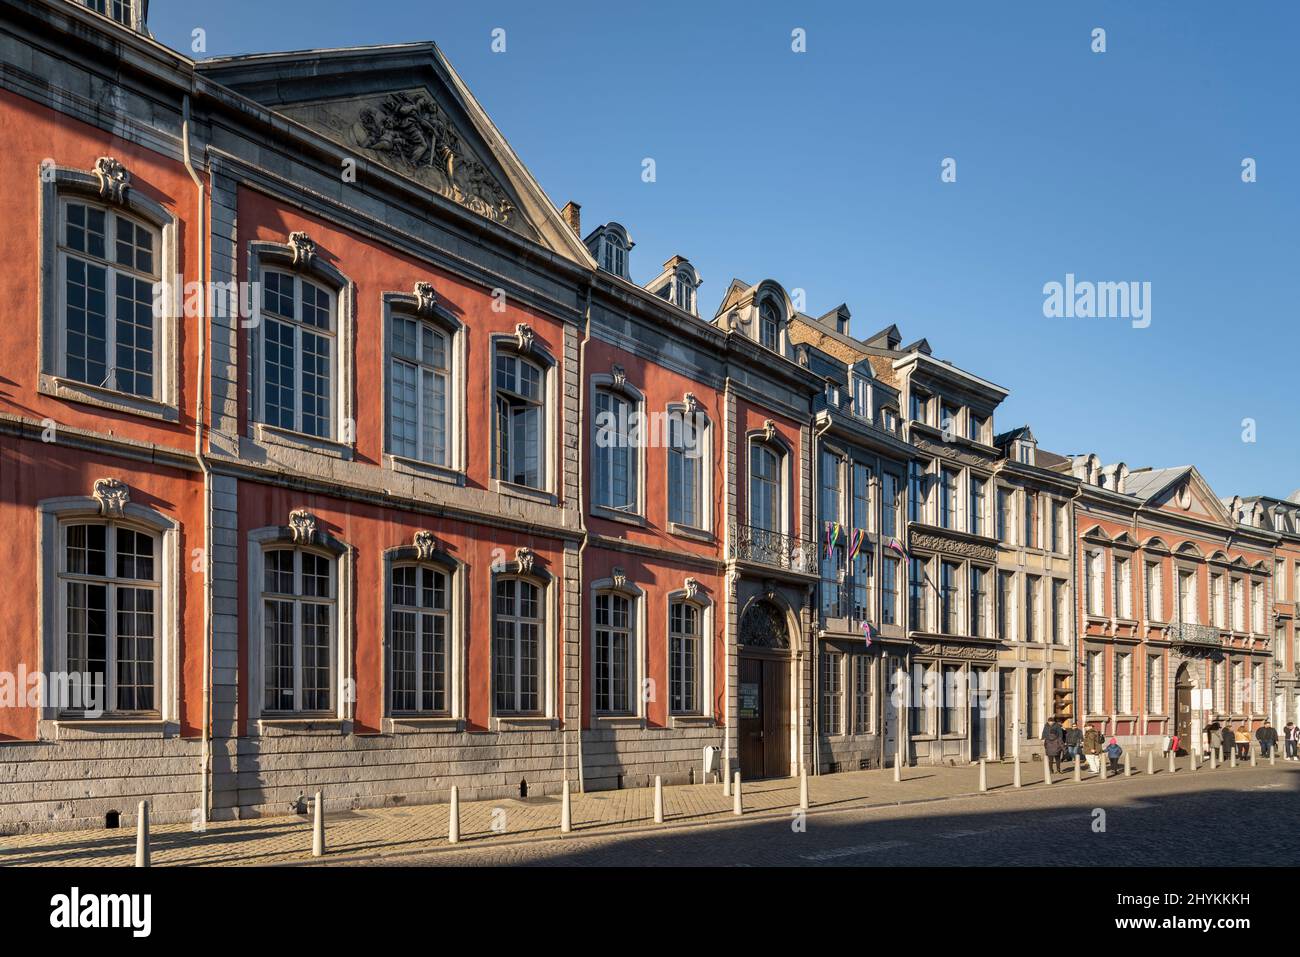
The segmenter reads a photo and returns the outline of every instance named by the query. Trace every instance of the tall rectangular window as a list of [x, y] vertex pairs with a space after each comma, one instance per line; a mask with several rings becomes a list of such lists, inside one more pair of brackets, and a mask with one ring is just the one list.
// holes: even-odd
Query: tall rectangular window
[[1132, 597], [1131, 560], [1125, 556], [1116, 556], [1114, 584], [1115, 590], [1115, 616], [1122, 619], [1132, 619]]
[[1038, 548], [1041, 544], [1038, 539], [1038, 495], [1025, 490], [1023, 499], [1024, 521], [1024, 546], [1030, 548]]
[[1211, 574], [1210, 579], [1210, 593], [1212, 621], [1215, 626], [1221, 629], [1225, 627], [1224, 584], [1224, 576], [1220, 574]]
[[899, 477], [892, 473], [886, 472], [882, 476], [882, 493], [881, 534], [882, 538], [895, 538], [898, 534], [898, 509]]
[[157, 711], [156, 688], [157, 641], [160, 636], [161, 565], [158, 538], [113, 522], [79, 522], [62, 526], [63, 546], [59, 562], [58, 616], [62, 623], [65, 672], [90, 677], [81, 702], [60, 702], [60, 706], [128, 712]]
[[1067, 603], [1065, 582], [1058, 579], [1051, 579], [1051, 628], [1050, 639], [1053, 644], [1066, 644], [1068, 639], [1066, 628], [1069, 612]]
[[1275, 600], [1280, 601], [1287, 601], [1286, 565], [1284, 560], [1280, 559], [1276, 559], [1274, 563], [1274, 586], [1276, 591]]
[[1041, 693], [1042, 671], [1038, 669], [1028, 669], [1025, 673], [1025, 699], [1024, 706], [1026, 729], [1029, 736], [1033, 737], [1045, 722], [1040, 714], [1041, 704]]
[[390, 434], [393, 454], [438, 465], [446, 465], [448, 461], [449, 340], [445, 333], [431, 324], [398, 315], [392, 321], [390, 404]]
[[841, 653], [824, 649], [822, 657], [821, 706], [821, 724], [823, 733], [830, 735], [838, 735], [843, 733], [842, 722], [842, 673], [843, 657]]
[[926, 477], [924, 467], [918, 462], [909, 463], [908, 514], [909, 521], [920, 523], [925, 521], [926, 515]]
[[958, 526], [958, 473], [952, 469], [943, 468], [940, 472], [939, 507], [939, 520], [942, 527], [955, 530]]
[[912, 686], [909, 699], [909, 730], [912, 735], [934, 735], [934, 706], [937, 694], [935, 664], [931, 662], [918, 662], [913, 664], [912, 675]]
[[603, 593], [595, 595], [594, 633], [594, 672], [593, 691], [596, 712], [606, 714], [627, 714], [632, 712], [630, 690], [633, 668], [633, 651], [631, 601], [626, 596], [612, 593]]
[[960, 597], [959, 592], [960, 566], [954, 562], [940, 561], [940, 630], [945, 634], [960, 634]]
[[[502, 481], [540, 490], [545, 481], [542, 445], [544, 375], [540, 367], [523, 358], [509, 353], [498, 352], [495, 364], [495, 394], [497, 425], [496, 455], [497, 459], [497, 478]], [[611, 463], [605, 471], [605, 479], [601, 478], [602, 470], [597, 465], [597, 484], [612, 477], [614, 469]]]
[[332, 710], [335, 603], [333, 564], [327, 557], [312, 552], [281, 548], [264, 552], [263, 611], [264, 693], [263, 710], [275, 712], [307, 712]]
[[1041, 588], [1041, 577], [1028, 574], [1025, 578], [1025, 640], [1029, 642], [1039, 642], [1041, 638], [1040, 614], [1041, 610], [1040, 596]]
[[1146, 562], [1146, 614], [1149, 619], [1155, 621], [1165, 621], [1163, 602], [1162, 566], [1160, 562]]
[[493, 687], [495, 711], [499, 714], [521, 714], [540, 713], [543, 701], [541, 694], [543, 617], [542, 590], [535, 584], [524, 579], [500, 578], [494, 583]]
[[1104, 613], [1104, 578], [1103, 553], [1098, 550], [1089, 550], [1086, 554], [1086, 575], [1085, 577], [1087, 614], [1101, 617]]
[[1014, 573], [1006, 571], [997, 571], [996, 611], [996, 637], [1000, 640], [1015, 640], [1015, 630]]
[[704, 461], [701, 430], [687, 415], [672, 412], [668, 419], [669, 521], [690, 528], [701, 528], [704, 523], [703, 507]]
[[444, 713], [448, 712], [448, 597], [447, 576], [439, 570], [414, 565], [393, 567], [391, 574], [391, 601], [389, 633], [391, 679], [391, 707], [394, 712], [417, 712]]
[[1061, 503], [1055, 499], [1050, 499], [1050, 550], [1054, 553], [1060, 553], [1064, 551], [1064, 540], [1061, 517], [1063, 511]]
[[595, 503], [604, 507], [625, 512], [634, 512], [638, 509], [637, 465], [632, 416], [637, 407], [623, 395], [600, 389], [596, 394], [596, 415], [597, 431], [594, 454], [595, 484]]
[[927, 578], [925, 568], [925, 563], [922, 559], [912, 558], [909, 562], [908, 575], [909, 617], [908, 628], [918, 631], [926, 631], [930, 629], [927, 598]]
[[986, 535], [986, 490], [987, 484], [984, 479], [971, 475], [969, 480], [970, 488], [969, 521], [969, 531], [976, 535]]
[[969, 580], [970, 634], [977, 637], [987, 637], [987, 584], [988, 570], [977, 566], [971, 566]]
[[898, 577], [900, 565], [899, 559], [887, 555], [882, 556], [881, 570], [882, 574], [881, 591], [882, 606], [881, 617], [882, 624], [898, 624]]
[[317, 437], [332, 437], [332, 384], [334, 377], [334, 295], [324, 288], [298, 275], [267, 269], [263, 274], [264, 421], [273, 426]]
[[959, 734], [964, 731], [965, 697], [964, 671], [960, 665], [944, 664], [942, 671], [942, 683], [941, 687], [942, 699], [940, 713], [942, 734]]
[[670, 711], [675, 714], [701, 714], [700, 677], [702, 662], [702, 613], [697, 606], [688, 602], [673, 602], [670, 606]]
[[1252, 629], [1255, 634], [1266, 634], [1265, 611], [1265, 590], [1263, 585], [1256, 583], [1252, 583]]
[[781, 491], [780, 461], [776, 453], [768, 446], [754, 442], [750, 447], [750, 489], [749, 508], [751, 525], [767, 531], [780, 531]]
[[1231, 712], [1237, 714], [1244, 712], [1244, 689], [1245, 671], [1243, 662], [1239, 659], [1231, 662]]
[[1221, 660], [1211, 666], [1211, 679], [1215, 711], [1219, 713], [1225, 713], [1227, 704], [1226, 679], [1226, 662]]
[[1156, 715], [1164, 714], [1164, 696], [1163, 659], [1158, 656], [1148, 657], [1147, 684], [1147, 712]]
[[1116, 707], [1118, 712], [1124, 714], [1131, 714], [1133, 701], [1132, 694], [1132, 653], [1121, 652], [1116, 655], [1117, 700]]
[[873, 667], [874, 657], [867, 654], [854, 654], [852, 658], [854, 669], [854, 710], [853, 721], [855, 734], [869, 734], [874, 730], [873, 677]]
[[1180, 571], [1178, 575], [1178, 583], [1181, 621], [1185, 623], [1194, 624], [1198, 622], [1198, 616], [1195, 571]]
[[1264, 665], [1258, 661], [1251, 664], [1251, 712], [1259, 715], [1266, 711], [1266, 686], [1264, 678]]
[[157, 333], [153, 311], [153, 290], [160, 277], [157, 252], [160, 244], [156, 230], [121, 214], [89, 203], [66, 201], [61, 204], [58, 256], [62, 290], [59, 357], [62, 376], [99, 388], [146, 398], [159, 398], [156, 387]]
[[1089, 651], [1086, 658], [1087, 668], [1086, 672], [1088, 709], [1088, 713], [1100, 715], [1105, 713], [1104, 688], [1105, 679], [1103, 651]]
[[999, 542], [1006, 544], [1013, 544], [1014, 514], [1013, 492], [1009, 489], [998, 487], [996, 491], [996, 536]]
[[1242, 632], [1246, 630], [1245, 619], [1244, 583], [1241, 579], [1235, 578], [1231, 582], [1231, 602], [1232, 606], [1231, 625], [1232, 630]]

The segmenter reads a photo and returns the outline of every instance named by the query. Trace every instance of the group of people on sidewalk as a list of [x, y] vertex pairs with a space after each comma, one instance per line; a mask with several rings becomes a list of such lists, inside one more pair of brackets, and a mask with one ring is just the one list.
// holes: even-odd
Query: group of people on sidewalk
[[[1123, 751], [1115, 737], [1106, 738], [1095, 728], [1082, 729], [1070, 719], [1062, 721], [1054, 715], [1045, 725], [1041, 735], [1045, 758], [1054, 772], [1061, 773], [1063, 762], [1073, 762], [1076, 756], [1082, 756], [1092, 773], [1099, 773], [1104, 755], [1111, 773], [1116, 773]], [[1234, 729], [1230, 724], [1215, 721], [1205, 728], [1206, 745], [1203, 755], [1208, 761], [1211, 751], [1217, 751], [1226, 760], [1235, 750], [1239, 759], [1248, 759], [1250, 755], [1250, 733], [1244, 724]], [[1267, 758], [1277, 750], [1279, 738], [1278, 733], [1266, 719], [1255, 732], [1261, 758]], [[1280, 738], [1285, 744], [1285, 760], [1300, 760], [1300, 724], [1287, 722]], [[1179, 737], [1174, 735], [1164, 739], [1163, 751], [1178, 753], [1181, 745]]]
[[1080, 756], [1085, 760], [1091, 773], [1101, 773], [1103, 758], [1108, 762], [1110, 774], [1118, 773], [1123, 750], [1114, 736], [1107, 740], [1097, 729], [1089, 727], [1084, 731], [1068, 718], [1063, 725], [1059, 718], [1054, 716], [1045, 725], [1041, 736], [1043, 743], [1045, 757], [1054, 772], [1061, 773], [1063, 761], [1073, 761]]
[[[1226, 759], [1235, 751], [1239, 759], [1249, 759], [1251, 746], [1249, 729], [1243, 724], [1233, 728], [1230, 723], [1222, 723], [1215, 721], [1205, 729], [1206, 741], [1204, 752], [1207, 759], [1211, 751], [1217, 751]], [[1279, 737], [1278, 732], [1266, 718], [1254, 734], [1261, 757], [1267, 758], [1277, 751]], [[1289, 721], [1283, 729], [1282, 739], [1286, 744], [1286, 760], [1296, 760], [1300, 742], [1300, 727]]]

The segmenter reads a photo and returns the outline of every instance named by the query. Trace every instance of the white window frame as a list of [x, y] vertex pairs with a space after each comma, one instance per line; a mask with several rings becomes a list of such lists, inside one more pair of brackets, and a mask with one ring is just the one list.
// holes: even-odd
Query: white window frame
[[[649, 424], [646, 413], [646, 398], [640, 390], [610, 374], [595, 374], [590, 377], [591, 438], [590, 473], [591, 513], [604, 517], [645, 517], [647, 450]], [[627, 431], [620, 437], [625, 441], [629, 459], [627, 473], [629, 488], [629, 501], [622, 505], [597, 501], [597, 491], [600, 486], [598, 475], [602, 467], [608, 470], [607, 480], [611, 495], [613, 488], [613, 459], [609, 454], [612, 450], [602, 445], [598, 403], [602, 394], [627, 405]], [[622, 426], [616, 426], [613, 431], [616, 435]]]
[[[248, 276], [254, 290], [253, 317], [243, 324], [249, 329], [248, 420], [249, 437], [262, 444], [287, 446], [294, 449], [321, 452], [336, 458], [352, 459], [356, 449], [354, 328], [355, 324], [355, 284], [316, 253], [307, 238], [294, 234], [287, 243], [259, 241], [248, 243]], [[266, 388], [265, 367], [267, 318], [263, 315], [265, 273], [269, 271], [294, 275], [295, 311], [300, 317], [300, 288], [303, 279], [325, 290], [330, 297], [333, 348], [330, 390], [331, 420], [325, 436], [317, 436], [297, 430], [301, 423], [301, 401], [295, 404], [295, 428], [287, 428], [268, 422], [265, 415]], [[301, 382], [301, 318], [290, 321], [295, 329], [296, 382]]]
[[[676, 725], [679, 719], [705, 719], [711, 722], [713, 718], [713, 689], [714, 643], [713, 623], [714, 605], [697, 584], [688, 580], [684, 589], [671, 591], [666, 595], [665, 652], [669, 691], [667, 706], [668, 721], [670, 726]], [[700, 629], [696, 684], [697, 708], [689, 711], [678, 711], [673, 709], [672, 698], [672, 640], [673, 634], [671, 608], [676, 603], [694, 606]]]
[[675, 416], [684, 421], [690, 421], [696, 429], [696, 457], [682, 453], [685, 459], [697, 463], [696, 509], [698, 521], [693, 526], [675, 521], [671, 512], [672, 460], [674, 453], [668, 443], [670, 424], [665, 422], [665, 498], [664, 503], [667, 526], [670, 532], [682, 534], [701, 533], [712, 536], [714, 527], [713, 502], [713, 425], [711, 419], [697, 402], [668, 403], [664, 411], [670, 420]]
[[[131, 717], [156, 714], [166, 737], [179, 733], [180, 709], [179, 637], [181, 629], [179, 592], [180, 588], [179, 523], [152, 508], [128, 502], [117, 515], [94, 497], [69, 496], [46, 499], [37, 503], [36, 568], [40, 569], [37, 598], [39, 643], [37, 668], [44, 674], [67, 672], [64, 592], [62, 570], [65, 527], [70, 524], [113, 522], [152, 535], [155, 541], [156, 631], [154, 639], [155, 708], [149, 712], [130, 712]], [[61, 710], [48, 693], [41, 702], [37, 733], [40, 740], [57, 739], [59, 722]], [[116, 702], [108, 700], [106, 687], [105, 713], [98, 718], [77, 720], [94, 720], [107, 727], [123, 715], [114, 709]]]
[[[384, 655], [382, 681], [383, 709], [387, 731], [392, 732], [404, 724], [447, 724], [460, 727], [465, 717], [464, 706], [465, 657], [464, 634], [464, 610], [467, 606], [468, 581], [463, 565], [440, 549], [423, 553], [418, 546], [402, 546], [388, 549], [383, 553], [383, 577], [382, 628]], [[447, 708], [441, 711], [426, 711], [419, 708], [413, 711], [397, 710], [392, 707], [392, 620], [394, 611], [392, 581], [394, 570], [400, 566], [434, 570], [447, 577]], [[419, 666], [417, 649], [417, 674]]]
[[[646, 705], [642, 679], [646, 674], [646, 606], [644, 590], [622, 577], [617, 570], [613, 576], [592, 582], [590, 601], [589, 658], [591, 697], [591, 713], [594, 720], [629, 718], [644, 719]], [[598, 647], [597, 631], [602, 627], [597, 624], [597, 603], [603, 597], [611, 599], [618, 598], [626, 600], [628, 604], [627, 649], [627, 686], [628, 708], [624, 710], [601, 709], [597, 708], [597, 672], [596, 663]]]
[[[443, 308], [422, 302], [416, 295], [389, 292], [382, 295], [385, 329], [383, 415], [384, 419], [384, 445], [386, 464], [395, 470], [415, 473], [457, 484], [464, 484], [467, 458], [467, 430], [465, 424], [467, 381], [466, 336], [463, 325]], [[397, 362], [416, 365], [417, 369], [427, 368], [424, 364], [397, 357], [393, 348], [396, 324], [400, 320], [417, 322], [417, 337], [420, 325], [428, 325], [447, 337], [446, 462], [441, 464], [429, 461], [418, 447], [416, 456], [401, 454], [394, 450], [392, 407], [394, 387], [393, 366]], [[420, 398], [417, 394], [417, 414], [423, 415]], [[422, 442], [422, 428], [417, 427], [417, 442]]]
[[776, 499], [776, 529], [766, 529], [776, 534], [790, 535], [790, 506], [792, 480], [792, 450], [778, 434], [769, 439], [762, 431], [749, 434], [745, 443], [746, 457], [745, 463], [746, 489], [746, 523], [753, 528], [764, 528], [754, 520], [753, 488], [755, 480], [752, 469], [754, 448], [762, 448], [774, 456], [778, 487], [775, 491]]
[[[98, 172], [50, 165], [40, 168], [40, 322], [38, 326], [40, 363], [38, 392], [73, 402], [172, 422], [179, 421], [178, 377], [180, 316], [175, 315], [179, 292], [172, 281], [179, 272], [178, 220], [167, 208], [147, 197], [140, 189], [126, 187], [117, 193], [103, 184], [108, 181]], [[147, 227], [154, 236], [154, 267], [164, 313], [160, 318], [154, 310], [153, 339], [153, 390], [149, 396], [140, 396], [103, 385], [73, 380], [66, 375], [66, 256], [79, 254], [63, 251], [66, 234], [65, 210], [70, 201], [103, 210], [111, 217], [119, 214]], [[105, 264], [115, 261], [112, 230], [106, 232]], [[106, 309], [110, 318], [115, 307], [115, 295], [106, 277]], [[105, 319], [110, 344], [114, 323]], [[111, 369], [114, 360], [106, 345], [106, 362]], [[99, 164], [115, 164], [114, 160], [104, 156]], [[119, 267], [106, 265], [111, 274]], [[141, 277], [135, 270], [128, 274]]]
[[[502, 562], [495, 566], [489, 581], [490, 606], [488, 612], [490, 640], [488, 697], [492, 730], [508, 730], [518, 728], [554, 727], [556, 701], [554, 677], [557, 673], [556, 644], [559, 586], [553, 575], [537, 566], [535, 557], [526, 561]], [[539, 631], [538, 678], [538, 711], [521, 711], [498, 709], [496, 703], [496, 584], [503, 579], [523, 581], [535, 586], [539, 590], [538, 607], [542, 617]], [[518, 702], [520, 687], [516, 683], [515, 697]]]
[[[354, 679], [351, 667], [354, 643], [353, 604], [354, 555], [351, 547], [315, 526], [314, 517], [310, 529], [281, 526], [269, 526], [251, 530], [247, 536], [247, 590], [249, 626], [248, 656], [249, 694], [247, 701], [248, 735], [259, 735], [264, 725], [309, 717], [350, 723], [355, 710], [355, 695], [347, 693]], [[331, 579], [333, 592], [331, 708], [325, 711], [270, 711], [265, 708], [265, 615], [264, 602], [265, 556], [268, 551], [280, 549], [311, 552], [331, 559]], [[301, 565], [301, 559], [295, 559], [295, 588]], [[296, 617], [295, 631], [302, 624]]]
[[[559, 411], [557, 392], [558, 371], [555, 359], [531, 334], [524, 336], [495, 335], [491, 338], [490, 349], [491, 362], [487, 377], [487, 407], [490, 411], [491, 448], [490, 491], [556, 504], [557, 498], [559, 462], [557, 418]], [[502, 353], [531, 363], [541, 371], [538, 452], [542, 480], [539, 487], [519, 484], [500, 476], [497, 415], [496, 358]]]

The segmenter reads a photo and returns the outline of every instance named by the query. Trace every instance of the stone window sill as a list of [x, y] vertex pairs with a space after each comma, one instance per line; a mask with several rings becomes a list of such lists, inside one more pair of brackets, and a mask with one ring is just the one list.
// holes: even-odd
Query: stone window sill
[[529, 716], [525, 715], [513, 716], [495, 716], [490, 719], [490, 726], [493, 731], [501, 732], [520, 731], [553, 730], [558, 729], [559, 722], [554, 718], [543, 716]]
[[643, 730], [646, 725], [645, 719], [639, 716], [631, 715], [595, 715], [594, 722], [598, 727], [612, 729], [628, 729]]
[[106, 735], [117, 735], [127, 737], [165, 738], [175, 736], [179, 731], [178, 725], [158, 717], [145, 717], [105, 715], [97, 718], [86, 718], [71, 716], [40, 722], [42, 726], [40, 737], [58, 740], [81, 740]]
[[311, 436], [264, 423], [254, 423], [254, 439], [261, 444], [320, 454], [342, 460], [350, 460], [353, 456], [353, 449], [351, 445], [324, 438]]
[[422, 461], [393, 453], [386, 453], [386, 463], [391, 470], [405, 474], [410, 474], [451, 485], [461, 486], [465, 484], [465, 477], [463, 473], [452, 468]]
[[406, 733], [449, 733], [464, 731], [464, 722], [458, 718], [446, 716], [396, 715], [384, 719], [384, 731], [389, 734]]
[[620, 510], [597, 504], [592, 504], [591, 509], [592, 516], [602, 519], [640, 527], [644, 527], [648, 524], [643, 516], [635, 512]]
[[41, 374], [38, 385], [38, 392], [60, 399], [169, 422], [177, 422], [179, 418], [177, 407], [151, 398], [135, 396], [48, 374]]
[[715, 726], [716, 722], [711, 716], [699, 715], [670, 715], [668, 727], [673, 728], [710, 728]]
[[547, 491], [524, 486], [498, 479], [491, 479], [489, 488], [492, 493], [547, 505], [557, 505], [557, 499], [555, 495]]
[[674, 522], [670, 522], [668, 527], [671, 534], [707, 543], [714, 543], [714, 536], [712, 532], [708, 530], [684, 525]]
[[256, 727], [259, 734], [268, 732], [286, 734], [308, 733], [343, 734], [349, 730], [351, 722], [329, 715], [316, 716], [264, 716], [256, 720]]

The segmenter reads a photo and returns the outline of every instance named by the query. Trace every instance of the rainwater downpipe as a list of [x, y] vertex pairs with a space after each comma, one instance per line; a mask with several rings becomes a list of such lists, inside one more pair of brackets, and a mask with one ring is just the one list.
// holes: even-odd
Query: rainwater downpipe
[[[812, 701], [810, 709], [813, 737], [814, 776], [820, 775], [820, 729], [819, 725], [820, 711], [820, 670], [818, 666], [820, 655], [820, 629], [821, 607], [819, 599], [820, 582], [814, 589], [814, 617], [812, 651], [806, 666], [811, 668]], [[833, 426], [829, 413], [825, 425], [813, 432], [812, 455], [812, 481], [813, 493], [810, 507], [818, 509], [817, 519], [822, 520], [819, 505], [821, 454], [820, 439]], [[814, 547], [820, 551], [820, 537], [817, 533], [817, 521], [813, 522]], [[801, 771], [806, 770], [803, 758], [802, 733], [801, 735], [800, 761]], [[805, 662], [801, 660], [799, 683], [802, 688], [802, 672]], [[804, 708], [804, 697], [800, 694], [800, 710]]]
[[[584, 630], [588, 617], [586, 613], [585, 574], [584, 561], [589, 535], [585, 520], [586, 502], [585, 466], [587, 442], [585, 415], [586, 382], [585, 377], [585, 354], [591, 335], [591, 282], [590, 278], [584, 296], [584, 336], [579, 347], [578, 370], [578, 412], [579, 426], [577, 447], [578, 465], [578, 523], [582, 537], [578, 552], [579, 614], [579, 650], [577, 724], [577, 749], [578, 793], [585, 793], [585, 772], [582, 747], [584, 714], [583, 695], [585, 664], [585, 649]], [[564, 737], [565, 745], [565, 763], [567, 775], [567, 733]]]
[[[203, 427], [205, 411], [205, 397], [207, 322], [206, 312], [207, 278], [206, 243], [206, 187], [192, 165], [191, 146], [191, 110], [190, 97], [187, 93], [183, 99], [182, 130], [184, 165], [195, 185], [198, 199], [197, 226], [199, 280], [202, 292], [198, 307], [198, 357], [194, 432], [196, 457], [203, 476], [203, 508], [204, 524], [203, 573], [204, 591], [203, 614], [202, 691], [200, 785], [200, 815], [204, 824], [209, 820], [211, 752], [212, 642], [212, 530], [211, 513], [212, 501], [211, 472], [203, 451]], [[174, 321], [182, 321], [183, 315], [174, 317]]]

